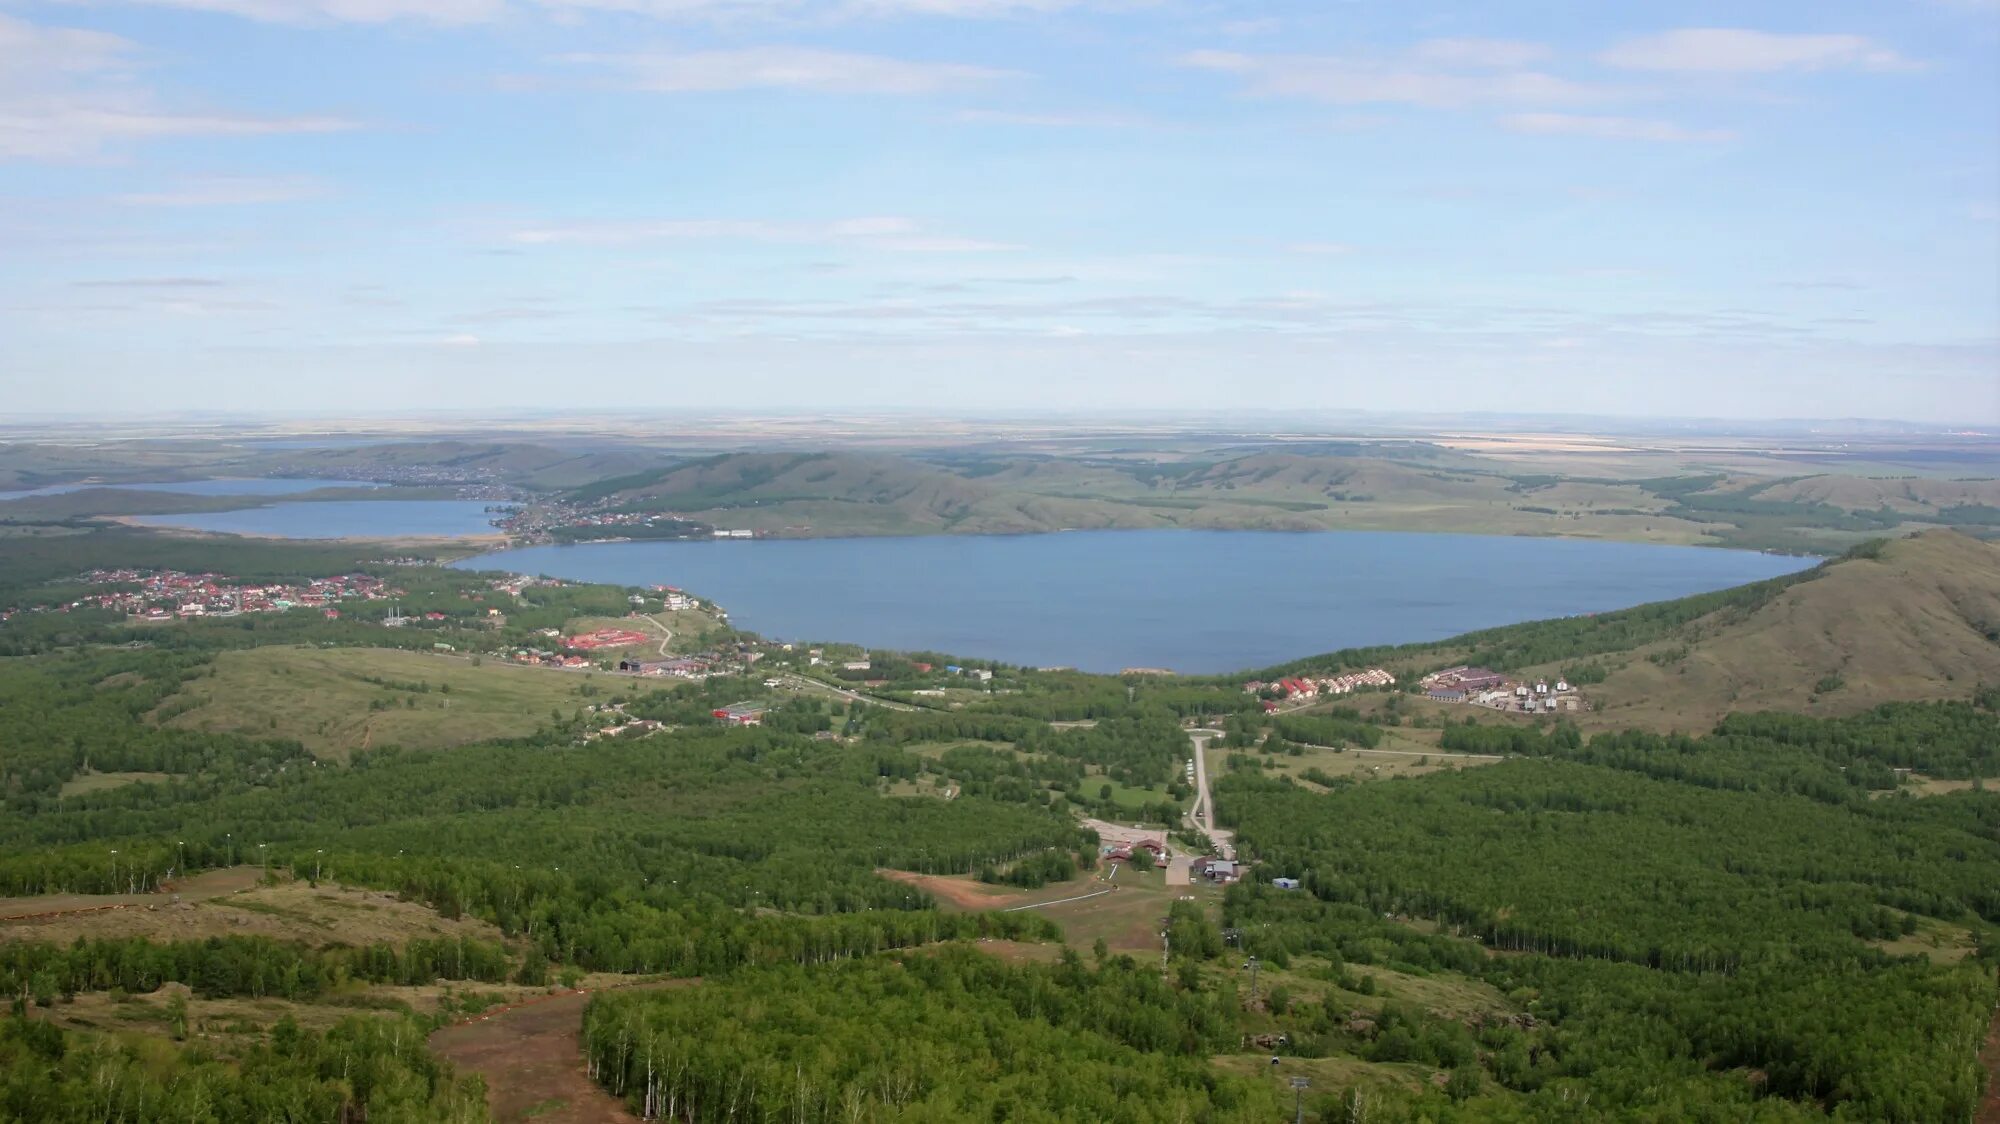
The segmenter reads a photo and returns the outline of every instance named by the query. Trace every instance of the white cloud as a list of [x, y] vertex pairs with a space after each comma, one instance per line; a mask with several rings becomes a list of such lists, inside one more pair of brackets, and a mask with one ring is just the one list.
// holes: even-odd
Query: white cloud
[[1038, 113], [975, 109], [958, 111], [953, 119], [966, 123], [1055, 128], [1147, 128], [1153, 123], [1141, 117], [1119, 113], [1083, 111]]
[[136, 4], [219, 13], [267, 23], [305, 25], [336, 23], [381, 24], [405, 19], [444, 25], [464, 25], [490, 21], [506, 10], [505, 0], [126, 0]]
[[1554, 113], [1522, 113], [1502, 117], [1501, 124], [1510, 131], [1533, 134], [1554, 134], [1665, 142], [1719, 142], [1734, 139], [1736, 134], [1727, 130], [1691, 129], [1666, 121], [1613, 116], [1578, 115]]
[[912, 219], [896, 217], [863, 217], [824, 222], [783, 222], [760, 220], [678, 220], [635, 222], [584, 223], [521, 229], [510, 234], [510, 240], [520, 244], [616, 246], [664, 241], [717, 240], [788, 244], [836, 244], [898, 252], [931, 253], [973, 253], [1012, 249], [1005, 244], [931, 232]]
[[518, 8], [622, 12], [661, 20], [726, 24], [823, 24], [855, 20], [924, 17], [959, 19], [994, 19], [1053, 14], [1074, 9], [1128, 10], [1152, 6], [1149, 0], [124, 0], [128, 3], [219, 13], [265, 23], [308, 26], [333, 23], [378, 24], [405, 20], [451, 27], [491, 22]]
[[113, 197], [116, 202], [132, 206], [164, 207], [237, 206], [302, 201], [323, 197], [329, 193], [323, 183], [309, 177], [282, 177], [272, 178], [224, 176], [187, 179], [165, 190], [122, 194]]
[[1862, 36], [1847, 34], [1778, 34], [1742, 29], [1703, 28], [1677, 30], [1626, 40], [1598, 54], [1599, 62], [1622, 69], [1688, 73], [1766, 73], [1844, 69], [1871, 71], [1905, 71], [1919, 68], [1918, 64]]
[[139, 277], [102, 279], [74, 282], [75, 287], [83, 288], [108, 289], [175, 290], [210, 289], [223, 287], [226, 283], [220, 279], [204, 277], [178, 276], [174, 277]]
[[1292, 244], [1287, 247], [1288, 251], [1295, 254], [1322, 256], [1343, 256], [1353, 252], [1353, 247], [1347, 244], [1321, 241], [1306, 241]]
[[1243, 76], [1250, 94], [1298, 98], [1340, 104], [1405, 104], [1436, 108], [1484, 104], [1569, 104], [1599, 102], [1620, 96], [1618, 91], [1574, 81], [1538, 71], [1493, 64], [1498, 51], [1474, 67], [1462, 57], [1451, 65], [1418, 57], [1380, 58], [1353, 56], [1260, 55], [1208, 50], [1183, 55], [1181, 65]]
[[917, 95], [976, 87], [1009, 76], [1010, 72], [970, 65], [913, 61], [877, 55], [785, 46], [762, 46], [738, 49], [682, 52], [650, 51], [616, 54], [577, 54], [562, 56], [564, 62], [603, 66], [621, 74], [623, 86], [653, 92], [706, 92], [757, 89], [792, 89], [844, 94]]
[[269, 118], [212, 111], [179, 111], [159, 106], [157, 95], [137, 82], [132, 61], [138, 48], [128, 40], [101, 32], [45, 27], [0, 14], [0, 159], [71, 159], [91, 157], [115, 141], [187, 136], [245, 136], [333, 131], [353, 127], [351, 123], [328, 117]]
[[1552, 53], [1546, 45], [1523, 41], [1468, 38], [1439, 38], [1419, 43], [1412, 54], [1422, 61], [1449, 66], [1516, 68], [1547, 59]]

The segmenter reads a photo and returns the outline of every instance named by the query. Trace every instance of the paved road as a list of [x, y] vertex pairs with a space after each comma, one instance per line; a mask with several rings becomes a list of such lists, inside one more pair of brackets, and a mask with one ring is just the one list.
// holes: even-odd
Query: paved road
[[663, 637], [658, 650], [661, 657], [669, 656], [668, 647], [672, 640], [673, 636], [672, 630], [653, 616], [647, 615], [642, 618], [652, 623], [661, 630]]
[[1439, 751], [1435, 750], [1397, 750], [1351, 747], [1344, 749], [1307, 743], [1299, 743], [1303, 749], [1314, 749], [1332, 752], [1350, 752], [1358, 756], [1392, 756], [1454, 760], [1472, 760], [1494, 762], [1505, 760], [1506, 756]]
[[1191, 732], [1197, 791], [1196, 801], [1188, 816], [1189, 821], [1196, 829], [1205, 833], [1214, 842], [1222, 858], [1234, 860], [1233, 832], [1216, 829], [1214, 824], [1212, 799], [1206, 767], [1206, 748], [1209, 741], [1218, 735], [1213, 731], [1197, 730]]
[[820, 689], [849, 700], [883, 707], [887, 709], [909, 712], [918, 711], [917, 707], [876, 698], [853, 691], [837, 687], [812, 677], [789, 674], [782, 674], [776, 677], [783, 683], [788, 683], [798, 689]]

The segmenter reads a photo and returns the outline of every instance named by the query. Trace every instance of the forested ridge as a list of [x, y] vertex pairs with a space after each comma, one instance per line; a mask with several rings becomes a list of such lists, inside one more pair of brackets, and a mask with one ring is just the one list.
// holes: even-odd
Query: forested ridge
[[[427, 567], [382, 567], [450, 633], [379, 628], [373, 603], [339, 621], [308, 612], [140, 629], [93, 611], [20, 613], [0, 629], [0, 893], [126, 893], [219, 867], [259, 865], [273, 878], [371, 888], [490, 926], [483, 937], [291, 940], [252, 936], [40, 940], [0, 926], [0, 979], [14, 1005], [0, 1032], [0, 1119], [481, 1119], [480, 1092], [424, 1052], [425, 1020], [386, 1010], [310, 1027], [279, 1023], [229, 1043], [55, 1024], [76, 996], [166, 994], [290, 1003], [442, 981], [533, 987], [583, 971], [695, 978], [701, 987], [603, 994], [586, 1017], [587, 1061], [599, 1083], [642, 1113], [685, 1119], [1290, 1120], [1291, 1092], [1273, 1073], [1313, 1072], [1306, 1118], [1324, 1121], [1969, 1120], [1985, 1080], [1976, 1053], [2000, 991], [2000, 796], [1977, 787], [2000, 774], [2000, 689], [1955, 702], [1896, 703], [1844, 718], [1737, 713], [1705, 733], [1583, 732], [1565, 723], [1441, 721], [1394, 695], [1271, 715], [1234, 680], [1133, 680], [996, 666], [990, 689], [910, 712], [767, 689], [756, 672], [685, 685], [595, 677], [589, 707], [560, 708], [529, 734], [439, 750], [376, 745], [338, 764], [284, 739], [164, 725], [221, 653], [272, 644], [427, 647], [435, 634], [490, 651], [576, 616], [621, 614], [630, 591], [592, 586], [550, 588], [486, 626], [485, 577]], [[959, 911], [891, 871], [1035, 888], [1097, 868], [1099, 841], [1077, 816], [1182, 827], [1189, 722], [1221, 724], [1208, 764], [1219, 811], [1251, 873], [1218, 899], [1164, 894], [1124, 952], [1082, 940], [1038, 912]], [[1651, 640], [1693, 618], [1761, 605], [1774, 589], [1749, 587], [1683, 603], [1475, 634], [1458, 645], [1500, 664], [1588, 657]], [[19, 599], [59, 598], [93, 557], [90, 545], [0, 545], [0, 589]], [[1500, 763], [1380, 782], [1335, 764], [1410, 735], [1419, 722], [1440, 751], [1505, 757]], [[313, 576], [370, 564], [343, 549], [257, 544], [241, 562], [271, 576]], [[234, 543], [171, 547], [176, 565], [230, 572]], [[708, 712], [749, 697], [771, 707], [761, 728], [722, 728]], [[1003, 963], [990, 943], [1067, 941], [1079, 947]], [[904, 684], [943, 656], [883, 659]], [[1272, 765], [1311, 751], [1310, 788]], [[664, 722], [636, 736], [593, 736], [602, 723]], [[1963, 790], [1912, 796], [1907, 770]], [[128, 558], [143, 536], [112, 534], [103, 558]], [[139, 778], [112, 788], [81, 783], [104, 773]], [[1246, 987], [1249, 956], [1267, 972], [1259, 992]], [[423, 694], [398, 677], [371, 690]]]

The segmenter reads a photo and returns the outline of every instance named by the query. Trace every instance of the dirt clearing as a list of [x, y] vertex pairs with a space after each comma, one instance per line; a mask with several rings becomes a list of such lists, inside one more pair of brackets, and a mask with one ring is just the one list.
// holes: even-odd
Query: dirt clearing
[[78, 912], [123, 907], [167, 905], [176, 893], [185, 902], [204, 900], [237, 893], [256, 887], [263, 873], [258, 867], [240, 866], [226, 869], [206, 871], [173, 884], [169, 893], [99, 895], [63, 894], [0, 898], [0, 921], [48, 914]]
[[66, 943], [79, 937], [98, 938], [139, 937], [156, 941], [197, 940], [220, 935], [262, 936], [316, 946], [339, 944], [400, 943], [414, 938], [463, 937], [504, 942], [501, 931], [488, 923], [469, 919], [447, 920], [425, 905], [402, 901], [394, 893], [292, 881], [270, 886], [255, 885], [256, 868], [248, 868], [252, 885], [239, 891], [191, 897], [185, 890], [176, 904], [170, 894], [138, 896], [139, 904], [117, 909], [104, 909], [0, 920], [0, 940], [36, 940]]
[[[537, 1000], [434, 1032], [428, 1041], [432, 1051], [464, 1073], [477, 1073], [486, 1080], [488, 1108], [498, 1124], [533, 1120], [538, 1124], [593, 1124], [639, 1120], [622, 1103], [587, 1077], [581, 1041], [581, 1019], [590, 994], [575, 991]], [[637, 988], [697, 986], [700, 980], [676, 980], [630, 985]]]

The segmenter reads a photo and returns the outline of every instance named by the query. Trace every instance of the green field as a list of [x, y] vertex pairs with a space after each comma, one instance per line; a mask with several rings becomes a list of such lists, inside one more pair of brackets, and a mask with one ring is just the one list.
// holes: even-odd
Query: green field
[[[567, 714], [591, 700], [589, 694], [608, 681], [590, 674], [513, 666], [489, 660], [477, 667], [467, 658], [385, 649], [321, 649], [273, 647], [219, 653], [212, 675], [194, 681], [174, 703], [194, 705], [169, 720], [173, 726], [296, 740], [322, 758], [344, 761], [355, 751], [375, 747], [438, 748], [522, 735], [549, 724], [553, 708]], [[404, 689], [427, 684], [428, 692]]]
[[93, 771], [78, 775], [65, 782], [59, 793], [65, 797], [97, 792], [137, 783], [158, 783], [171, 779], [171, 774], [160, 772], [134, 771], [120, 772], [97, 772]]

